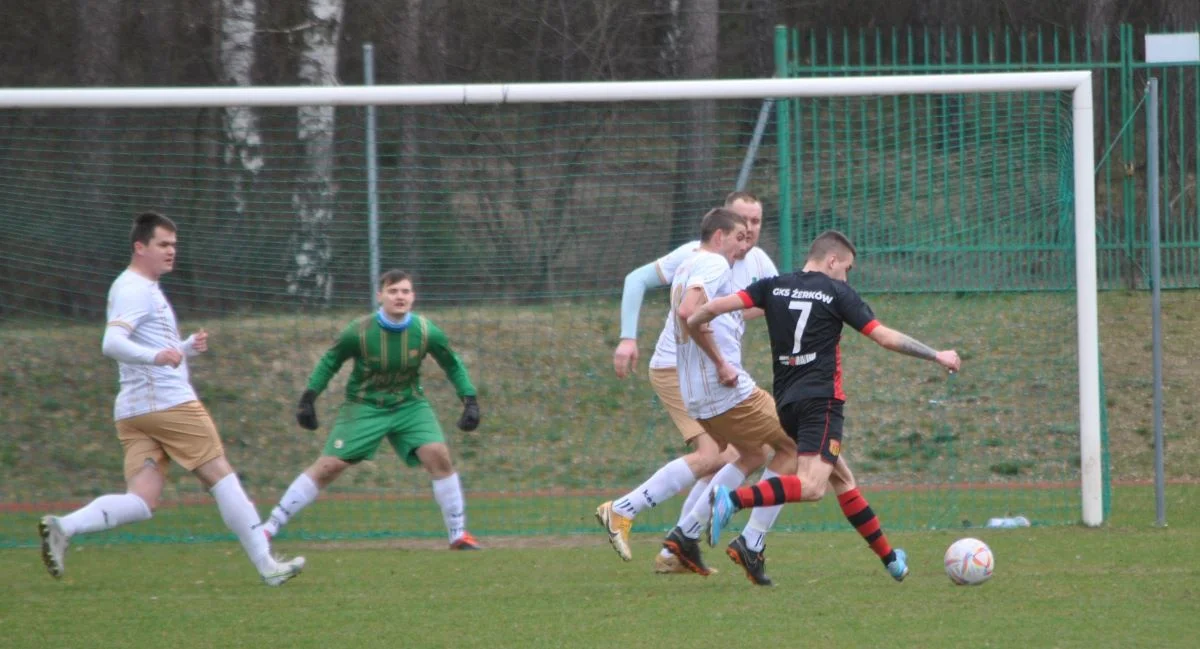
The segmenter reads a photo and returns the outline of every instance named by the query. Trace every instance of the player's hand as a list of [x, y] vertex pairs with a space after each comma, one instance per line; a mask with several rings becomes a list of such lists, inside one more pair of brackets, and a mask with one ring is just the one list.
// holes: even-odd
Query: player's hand
[[297, 408], [296, 419], [298, 424], [303, 428], [310, 430], [314, 430], [318, 429], [319, 425], [315, 409], [315, 400], [318, 394], [312, 390], [306, 390], [301, 397]]
[[192, 340], [192, 349], [198, 353], [203, 353], [209, 350], [207, 343], [208, 333], [203, 329], [201, 329], [191, 336]]
[[614, 369], [617, 376], [623, 379], [633, 374], [636, 369], [639, 354], [636, 340], [626, 338], [621, 340], [614, 352], [613, 359]]
[[955, 350], [945, 350], [937, 352], [935, 357], [935, 361], [952, 373], [959, 371], [961, 364], [961, 360]]
[[478, 427], [481, 418], [479, 406], [475, 396], [467, 396], [462, 399], [464, 406], [463, 412], [456, 426], [461, 430], [469, 432], [474, 430]]
[[172, 367], [178, 367], [183, 359], [183, 355], [179, 350], [173, 349], [163, 349], [157, 353], [154, 360], [154, 364], [160, 366], [168, 365]]
[[738, 371], [729, 362], [722, 362], [717, 369], [719, 382], [728, 387], [736, 387], [738, 383], [739, 375]]

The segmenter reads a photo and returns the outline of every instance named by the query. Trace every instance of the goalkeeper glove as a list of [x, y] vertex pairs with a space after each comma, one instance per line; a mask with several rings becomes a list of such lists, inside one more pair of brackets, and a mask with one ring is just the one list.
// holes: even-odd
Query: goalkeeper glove
[[316, 430], [319, 426], [315, 408], [315, 400], [317, 396], [316, 392], [312, 390], [306, 390], [301, 397], [297, 408], [296, 419], [299, 425], [304, 428], [310, 430]]
[[464, 406], [463, 412], [457, 424], [458, 428], [463, 431], [473, 431], [478, 427], [481, 418], [479, 406], [475, 396], [467, 396], [462, 399]]

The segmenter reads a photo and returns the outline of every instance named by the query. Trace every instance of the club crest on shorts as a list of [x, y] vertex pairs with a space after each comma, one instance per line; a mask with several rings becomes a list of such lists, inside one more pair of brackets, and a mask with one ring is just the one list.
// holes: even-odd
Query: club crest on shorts
[[831, 440], [829, 446], [829, 451], [832, 456], [837, 457], [839, 456], [841, 448], [840, 441], [838, 440]]
[[343, 440], [339, 439], [335, 440], [334, 445], [333, 445], [335, 449], [341, 449], [344, 445], [344, 444]]

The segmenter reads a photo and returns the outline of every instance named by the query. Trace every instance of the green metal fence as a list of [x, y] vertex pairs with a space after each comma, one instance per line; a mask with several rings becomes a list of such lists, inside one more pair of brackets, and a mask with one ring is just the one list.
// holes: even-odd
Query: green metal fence
[[[1145, 117], [1142, 112], [1147, 78], [1159, 77], [1161, 90], [1163, 283], [1164, 288], [1192, 288], [1200, 286], [1200, 203], [1197, 199], [1197, 169], [1200, 165], [1200, 81], [1200, 64], [1150, 64], [1143, 61], [1145, 29], [1124, 25], [1101, 34], [1045, 29], [1018, 32], [951, 29], [796, 30], [780, 27], [776, 34], [777, 75], [794, 77], [1071, 70], [1086, 69], [1094, 72], [1097, 168], [1097, 230], [1099, 282], [1102, 288], [1144, 288], [1148, 286], [1148, 233], [1145, 204]], [[805, 108], [798, 100], [780, 103], [780, 121], [796, 145], [786, 154], [799, 171], [812, 166], [799, 148], [821, 146], [822, 129], [803, 123]], [[791, 223], [802, 223], [819, 211], [812, 196], [806, 201], [798, 184], [781, 190], [780, 202], [791, 216]], [[930, 115], [962, 108], [949, 103], [962, 100], [948, 95], [923, 108]], [[921, 118], [894, 110], [891, 128], [914, 128], [898, 120]], [[796, 244], [802, 239], [802, 228], [797, 228]]]

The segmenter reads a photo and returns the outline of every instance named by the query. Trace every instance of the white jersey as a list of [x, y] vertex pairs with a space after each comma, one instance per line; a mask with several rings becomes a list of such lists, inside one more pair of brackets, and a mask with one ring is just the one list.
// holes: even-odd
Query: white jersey
[[[761, 248], [753, 247], [744, 258], [736, 260], [731, 270], [733, 291], [742, 290], [757, 280], [777, 276], [779, 273], [769, 256]], [[655, 369], [670, 369], [676, 367], [676, 330], [673, 312], [669, 312], [663, 329], [656, 344], [655, 351], [648, 366]], [[656, 268], [664, 283], [670, 283], [679, 267], [700, 250], [701, 241], [694, 241], [677, 248], [672, 252], [656, 261]], [[739, 338], [745, 327], [739, 311], [734, 316], [739, 324]]]
[[[107, 309], [107, 326], [124, 328], [131, 332], [129, 338], [131, 342], [153, 350], [171, 348], [183, 351], [175, 314], [157, 282], [146, 278], [130, 270], [125, 270], [113, 283], [108, 294]], [[115, 401], [114, 419], [120, 420], [170, 408], [198, 398], [190, 383], [186, 356], [178, 367], [118, 362], [120, 389]]]
[[[756, 387], [754, 381], [742, 367], [741, 356], [741, 333], [743, 324], [739, 314], [730, 313], [719, 316], [712, 321], [711, 326], [716, 344], [723, 358], [737, 369], [739, 376], [737, 385], [733, 387], [724, 386], [718, 381], [717, 367], [681, 326], [677, 340], [677, 368], [681, 395], [689, 415], [696, 419], [708, 419], [724, 413], [748, 398]], [[731, 269], [725, 257], [708, 251], [700, 251], [687, 260], [676, 270], [671, 287], [672, 303], [672, 319], [685, 294], [692, 288], [700, 287], [709, 301], [735, 293]]]

